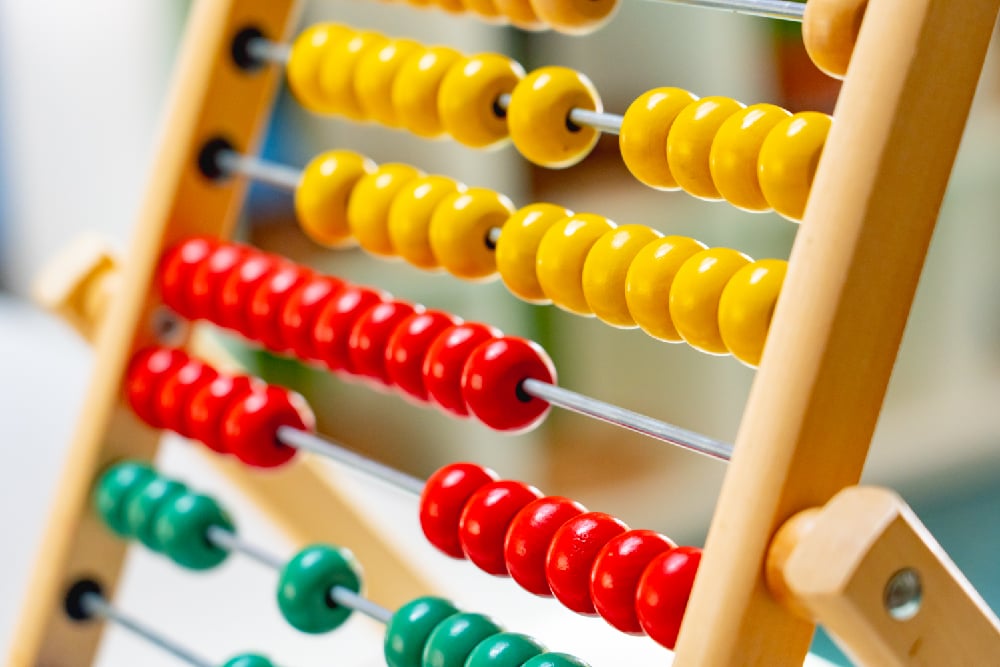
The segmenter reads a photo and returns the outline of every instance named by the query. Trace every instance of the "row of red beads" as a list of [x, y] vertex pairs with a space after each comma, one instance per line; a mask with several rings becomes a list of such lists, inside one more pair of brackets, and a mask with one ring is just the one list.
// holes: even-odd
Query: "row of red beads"
[[457, 416], [473, 415], [495, 430], [516, 431], [531, 428], [547, 415], [549, 403], [520, 393], [519, 386], [528, 377], [553, 384], [556, 372], [546, 353], [534, 342], [508, 336], [485, 324], [464, 322], [453, 315], [395, 299], [383, 291], [351, 284], [334, 277], [319, 274], [274, 255], [243, 246], [200, 237], [187, 240], [173, 247], [162, 259], [158, 277], [164, 303], [187, 319], [204, 319], [237, 332], [277, 353], [292, 354], [303, 360], [319, 363], [338, 373], [368, 379], [382, 386], [395, 388], [420, 403], [432, 403]]
[[281, 443], [277, 438], [277, 429], [282, 426], [312, 431], [315, 424], [313, 414], [300, 395], [251, 377], [221, 373], [202, 361], [190, 357], [181, 350], [163, 347], [148, 347], [133, 356], [126, 374], [124, 388], [127, 401], [139, 417], [152, 427], [173, 431], [187, 438], [199, 441], [219, 453], [234, 455], [245, 464], [257, 467], [274, 467], [284, 464], [295, 455], [296, 450]]
[[510, 576], [526, 590], [540, 596], [553, 596], [576, 613], [600, 616], [617, 629], [630, 634], [646, 634], [668, 648], [673, 649], [701, 557], [700, 548], [676, 546], [669, 538], [649, 530], [632, 530], [620, 520], [604, 513], [588, 512], [581, 504], [562, 497], [544, 497], [537, 489], [521, 482], [500, 480], [494, 471], [469, 463], [447, 465], [429, 477], [421, 497], [420, 522], [426, 538], [441, 551], [455, 558], [467, 558], [490, 575]]

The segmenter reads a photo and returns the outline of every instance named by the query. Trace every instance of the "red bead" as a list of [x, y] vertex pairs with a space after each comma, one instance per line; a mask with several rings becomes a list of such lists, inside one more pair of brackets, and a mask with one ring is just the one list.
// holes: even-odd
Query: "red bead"
[[505, 546], [505, 557], [509, 573], [514, 580], [527, 591], [542, 596], [552, 596], [546, 575], [546, 558], [551, 541], [557, 530], [569, 520], [586, 512], [586, 508], [579, 503], [563, 497], [543, 497], [524, 507], [515, 517], [508, 530]]
[[424, 385], [428, 391], [429, 397], [447, 412], [460, 417], [468, 416], [469, 412], [463, 395], [461, 383], [463, 370], [466, 362], [474, 349], [484, 342], [502, 335], [498, 329], [481, 323], [466, 322], [447, 329], [440, 333], [428, 348], [423, 367]]
[[197, 268], [193, 273], [187, 298], [190, 311], [189, 319], [206, 319], [220, 326], [229, 326], [222, 321], [222, 291], [227, 280], [238, 268], [247, 255], [247, 249], [237, 245], [225, 244], [217, 247]]
[[190, 438], [194, 435], [186, 430], [186, 421], [185, 417], [190, 401], [195, 394], [219, 375], [215, 369], [196, 359], [188, 359], [188, 361], [168, 377], [159, 388], [159, 399], [156, 403], [156, 417], [164, 427]]
[[502, 480], [487, 484], [474, 493], [467, 502], [461, 516], [459, 526], [459, 539], [466, 557], [481, 569], [496, 576], [508, 576], [508, 571], [505, 558], [504, 548], [508, 529], [516, 514], [527, 505], [543, 495], [537, 489], [518, 481]]
[[520, 391], [520, 384], [529, 377], [550, 384], [555, 384], [555, 368], [545, 351], [535, 343], [521, 338], [506, 336], [499, 339], [486, 342], [472, 351], [463, 370], [461, 382], [462, 395], [469, 411], [487, 426], [500, 431], [524, 431], [533, 427], [543, 419], [550, 409], [548, 402], [527, 395]]
[[661, 534], [648, 530], [632, 530], [614, 538], [601, 550], [594, 563], [591, 575], [591, 598], [598, 613], [610, 624], [617, 629], [630, 634], [644, 634], [636, 614], [636, 593], [640, 578], [651, 561], [664, 552], [677, 546], [670, 540]]
[[393, 300], [377, 304], [359, 317], [352, 328], [348, 343], [348, 354], [353, 375], [373, 378], [385, 386], [391, 384], [386, 365], [388, 342], [399, 326], [422, 306], [415, 306], [399, 300]]
[[254, 294], [264, 282], [282, 267], [283, 261], [278, 258], [263, 254], [253, 253], [245, 257], [235, 270], [231, 272], [223, 284], [221, 291], [220, 310], [218, 318], [214, 320], [219, 325], [237, 332], [247, 338], [252, 338], [251, 317], [251, 301]]
[[229, 453], [226, 447], [223, 429], [223, 418], [227, 414], [229, 407], [259, 387], [261, 383], [246, 376], [233, 376], [221, 374], [194, 394], [189, 404], [182, 424], [183, 432], [190, 433], [191, 438], [199, 441], [218, 453]]
[[282, 336], [281, 316], [287, 302], [292, 294], [312, 277], [312, 272], [296, 265], [285, 264], [269, 275], [252, 295], [249, 307], [249, 332], [251, 338], [262, 343], [269, 350], [280, 353], [287, 349]]
[[160, 388], [168, 377], [184, 365], [190, 359], [182, 350], [160, 347], [150, 347], [140, 351], [133, 356], [126, 373], [124, 390], [127, 399], [137, 416], [153, 428], [164, 428], [165, 424], [159, 418], [158, 406], [160, 395]]
[[661, 554], [650, 563], [640, 578], [636, 596], [636, 613], [643, 630], [655, 641], [669, 649], [674, 649], [701, 558], [701, 549], [694, 547], [677, 547]]
[[381, 291], [359, 286], [347, 285], [325, 304], [317, 317], [313, 332], [313, 346], [319, 360], [332, 370], [342, 370], [352, 373], [348, 351], [348, 344], [354, 324], [363, 314], [376, 305], [390, 299], [389, 295]]
[[569, 520], [557, 530], [551, 542], [546, 561], [546, 576], [553, 595], [568, 608], [580, 614], [592, 615], [596, 614], [590, 591], [591, 574], [595, 560], [603, 547], [613, 538], [628, 530], [628, 526], [619, 519], [603, 513], [590, 512]]
[[313, 347], [313, 332], [316, 320], [321, 310], [346, 283], [331, 276], [313, 276], [310, 280], [291, 293], [281, 314], [280, 323], [281, 338], [284, 347], [292, 350], [297, 357], [303, 360], [319, 360], [318, 354]]
[[387, 343], [385, 364], [389, 381], [409, 396], [421, 402], [427, 402], [429, 395], [424, 380], [424, 362], [430, 346], [442, 331], [459, 323], [461, 320], [441, 311], [429, 310], [422, 312], [414, 313], [399, 325]]
[[198, 268], [207, 258], [217, 246], [217, 240], [206, 237], [195, 237], [176, 244], [163, 255], [157, 271], [157, 279], [163, 302], [184, 318], [194, 319], [189, 297], [194, 274]]
[[430, 476], [426, 482], [421, 495], [419, 517], [421, 528], [430, 543], [449, 556], [460, 559], [465, 557], [459, 538], [459, 526], [462, 513], [468, 500], [474, 493], [487, 484], [497, 480], [498, 476], [494, 471], [472, 463], [455, 463], [443, 467]]
[[300, 430], [313, 430], [315, 425], [313, 414], [301, 396], [280, 387], [269, 385], [262, 390], [257, 389], [248, 393], [240, 400], [230, 405], [223, 419], [223, 436], [226, 449], [244, 463], [255, 467], [268, 468], [280, 466], [292, 459], [298, 450], [281, 443], [277, 437], [277, 429], [282, 426], [287, 426]]

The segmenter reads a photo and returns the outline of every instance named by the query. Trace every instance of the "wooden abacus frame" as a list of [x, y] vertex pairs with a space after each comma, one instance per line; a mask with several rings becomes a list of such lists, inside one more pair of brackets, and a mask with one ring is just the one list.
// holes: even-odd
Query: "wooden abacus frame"
[[[801, 664], [816, 621], [825, 622], [861, 659], [878, 664], [980, 664], [1000, 654], [1000, 631], [996, 620], [895, 496], [853, 487], [858, 482], [1000, 4], [1000, 0], [870, 0], [790, 262], [788, 274], [736, 444], [676, 652], [677, 665]], [[98, 579], [111, 595], [126, 547], [103, 530], [88, 510], [89, 491], [100, 470], [121, 457], [153, 458], [160, 434], [140, 424], [122, 402], [121, 382], [132, 351], [153, 340], [157, 300], [153, 273], [164, 248], [190, 234], [228, 236], [246, 186], [239, 178], [223, 183], [206, 179], [197, 164], [204, 143], [222, 136], [239, 151], [253, 151], [277, 83], [274, 69], [240, 70], [231, 54], [234, 35], [249, 26], [274, 39], [286, 38], [297, 17], [295, 0], [203, 0], [193, 8], [164, 137], [127, 263], [115, 272], [107, 260], [64, 281], [59, 303], [94, 339], [98, 356], [92, 381], [9, 660], [15, 667], [90, 665], [101, 634], [101, 623], [74, 624], [60, 609], [69, 584], [82, 577]], [[374, 569], [392, 561], [395, 578], [379, 577], [371, 597], [393, 607], [425, 588], [418, 573], [408, 570], [306, 461], [279, 474], [258, 475], [225, 468], [296, 539], [345, 541]], [[927, 601], [916, 618], [887, 624], [882, 596], [887, 577], [910, 566], [920, 572]], [[314, 525], [300, 508], [325, 505], [345, 517], [336, 527]], [[837, 545], [844, 568], [810, 558]], [[824, 3], [859, 6], [857, 0]]]

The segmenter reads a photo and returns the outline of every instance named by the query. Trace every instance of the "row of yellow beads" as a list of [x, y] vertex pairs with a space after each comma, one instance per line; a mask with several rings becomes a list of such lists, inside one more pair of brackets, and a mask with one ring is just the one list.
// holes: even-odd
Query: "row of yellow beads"
[[439, 8], [453, 14], [470, 14], [488, 23], [501, 24], [508, 23], [523, 30], [538, 31], [550, 29], [567, 34], [581, 35], [593, 32], [609, 21], [617, 10], [620, 0], [407, 0], [408, 4], [417, 7]]
[[409, 165], [394, 163], [379, 165], [352, 151], [332, 151], [314, 158], [304, 171], [294, 197], [297, 216], [304, 232], [323, 246], [336, 247], [357, 243], [372, 255], [401, 258], [424, 270], [442, 269], [465, 280], [489, 280], [499, 275], [513, 294], [532, 303], [552, 303], [570, 312], [598, 318], [618, 328], [639, 327], [660, 340], [684, 342], [713, 355], [730, 353], [749, 365], [757, 365], [787, 265], [783, 260], [753, 261], [741, 253], [725, 248], [710, 249], [692, 238], [667, 236], [642, 225], [618, 225], [603, 216], [573, 212], [553, 204], [534, 204], [518, 209], [502, 194], [483, 188], [472, 188], [442, 175], [428, 175]]

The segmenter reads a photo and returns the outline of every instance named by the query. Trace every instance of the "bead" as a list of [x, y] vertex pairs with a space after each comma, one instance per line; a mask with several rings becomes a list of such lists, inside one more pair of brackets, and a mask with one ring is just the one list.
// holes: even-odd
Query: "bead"
[[549, 384], [556, 384], [556, 372], [551, 360], [539, 345], [525, 339], [509, 336], [486, 341], [472, 351], [463, 370], [461, 384], [463, 397], [470, 412], [486, 425], [495, 430], [510, 432], [521, 432], [531, 429], [543, 420], [551, 408], [548, 402], [524, 393], [521, 389], [521, 382], [530, 378]]
[[529, 659], [545, 652], [545, 646], [532, 638], [519, 633], [501, 632], [485, 639], [476, 646], [468, 657], [465, 667], [520, 667]]
[[587, 511], [583, 505], [569, 499], [557, 496], [540, 498], [527, 505], [515, 516], [508, 529], [505, 544], [505, 558], [510, 576], [524, 589], [538, 596], [552, 596], [546, 575], [545, 564], [549, 546], [556, 531], [569, 520]]
[[379, 49], [368, 50], [360, 55], [354, 73], [354, 87], [356, 97], [365, 116], [369, 119], [388, 127], [395, 127], [399, 125], [399, 118], [392, 99], [392, 92], [397, 74], [405, 60], [415, 54], [423, 52], [423, 47], [415, 41], [408, 39], [392, 39]]
[[722, 124], [731, 116], [745, 107], [734, 99], [722, 97], [706, 97], [686, 107], [677, 116], [671, 127], [667, 140], [667, 158], [670, 169], [680, 187], [693, 196], [708, 200], [719, 200], [721, 196], [712, 179], [710, 168], [710, 152], [714, 139]]
[[378, 51], [390, 41], [386, 36], [370, 31], [355, 32], [348, 38], [333, 41], [327, 50], [319, 71], [319, 87], [327, 104], [328, 111], [359, 121], [367, 119], [355, 91], [355, 83], [357, 67], [366, 53]]
[[636, 597], [636, 613], [643, 630], [655, 641], [669, 649], [674, 648], [701, 558], [701, 549], [681, 546], [662, 553], [649, 564], [640, 579]]
[[389, 295], [381, 291], [353, 285], [346, 285], [325, 303], [317, 317], [313, 332], [313, 346], [317, 359], [321, 361], [330, 369], [335, 371], [342, 370], [348, 373], [352, 372], [348, 351], [348, 345], [352, 329], [357, 320], [372, 307], [389, 299]]
[[437, 625], [429, 635], [422, 657], [422, 667], [465, 667], [468, 656], [480, 642], [502, 631], [501, 627], [488, 617], [482, 614], [463, 612], [451, 616]]
[[418, 136], [435, 139], [443, 134], [444, 130], [438, 110], [438, 95], [442, 80], [449, 69], [463, 57], [461, 53], [454, 49], [446, 46], [433, 46], [410, 54], [400, 66], [393, 83], [391, 93], [391, 104], [394, 109], [399, 126]]
[[222, 667], [276, 667], [273, 662], [263, 656], [256, 654], [241, 654], [227, 661]]
[[458, 609], [450, 602], [440, 598], [425, 596], [408, 602], [394, 612], [387, 625], [384, 643], [384, 654], [388, 667], [422, 667], [421, 659], [428, 637], [436, 626], [446, 619], [458, 613]]
[[112, 466], [101, 476], [92, 494], [92, 502], [97, 513], [111, 531], [123, 538], [132, 538], [125, 515], [125, 510], [129, 497], [148, 483], [157, 474], [148, 464], [136, 461], [127, 461]]
[[173, 497], [157, 515], [154, 527], [157, 542], [161, 545], [164, 554], [180, 566], [194, 570], [208, 570], [220, 564], [228, 557], [229, 552], [211, 543], [206, 537], [209, 527], [216, 526], [231, 532], [236, 532], [232, 520], [216, 501], [208, 496], [187, 492]]
[[136, 539], [153, 551], [162, 552], [163, 548], [155, 531], [155, 526], [158, 515], [174, 498], [187, 492], [185, 485], [173, 480], [157, 476], [150, 476], [145, 484], [128, 495], [123, 510], [123, 514], [127, 528], [127, 534]]
[[286, 426], [299, 430], [314, 430], [315, 418], [302, 397], [288, 390], [274, 386], [267, 386], [264, 390], [257, 389], [250, 392], [241, 399], [230, 405], [222, 420], [224, 449], [246, 464], [254, 467], [269, 468], [283, 465], [294, 457], [297, 450], [278, 441], [277, 432], [280, 427]]
[[421, 312], [423, 308], [396, 299], [378, 304], [367, 311], [358, 319], [352, 329], [348, 342], [348, 355], [352, 374], [363, 377], [373, 378], [383, 385], [391, 385], [386, 365], [388, 342], [400, 324], [416, 312]]
[[497, 480], [498, 476], [494, 471], [472, 463], [454, 463], [442, 467], [429, 477], [421, 494], [419, 514], [420, 525], [425, 536], [430, 543], [444, 553], [454, 558], [461, 559], [465, 557], [459, 537], [459, 526], [462, 513], [470, 497], [485, 485]]
[[163, 381], [158, 391], [158, 399], [155, 403], [156, 418], [159, 423], [185, 437], [193, 437], [193, 433], [186, 429], [186, 413], [194, 395], [218, 376], [218, 372], [213, 368], [196, 359], [189, 359]]
[[679, 88], [665, 87], [648, 91], [635, 100], [625, 112], [619, 134], [619, 146], [625, 165], [637, 180], [651, 187], [662, 190], [675, 190], [681, 188], [671, 171], [667, 158], [667, 138], [673, 124], [680, 112], [697, 101], [697, 97], [688, 91]]
[[334, 295], [346, 285], [343, 281], [333, 277], [313, 275], [309, 280], [290, 295], [281, 313], [280, 322], [281, 339], [285, 347], [292, 350], [296, 357], [303, 360], [318, 360], [318, 353], [313, 346], [313, 331], [320, 312]]
[[157, 281], [163, 303], [183, 317], [196, 320], [194, 309], [189, 305], [189, 296], [194, 273], [197, 269], [211, 254], [217, 246], [217, 240], [205, 237], [197, 237], [188, 239], [171, 247], [162, 257], [157, 270]]
[[791, 220], [797, 221], [802, 219], [813, 180], [832, 122], [831, 116], [817, 112], [804, 112], [793, 115], [777, 125], [763, 142], [758, 161], [758, 176], [761, 189], [766, 200], [779, 214]]
[[429, 0], [429, 4], [438, 7], [451, 14], [462, 14], [466, 12], [466, 7], [463, 0]]
[[473, 493], [464, 506], [459, 523], [459, 540], [466, 557], [485, 572], [497, 576], [507, 576], [508, 572], [504, 555], [504, 545], [508, 528], [516, 514], [527, 505], [543, 495], [536, 488], [517, 481], [501, 480], [486, 484]]
[[440, 265], [431, 247], [429, 236], [429, 230], [432, 216], [440, 203], [451, 195], [465, 192], [468, 187], [446, 176], [430, 175], [411, 180], [397, 192], [390, 205], [388, 215], [388, 233], [390, 245], [398, 255], [412, 265], [424, 269], [437, 269]]
[[834, 78], [842, 78], [846, 75], [862, 21], [869, 0], [812, 0], [812, 4], [807, 5], [803, 18], [802, 29], [803, 43], [810, 58], [819, 69]]
[[389, 163], [379, 166], [373, 173], [363, 176], [357, 183], [348, 201], [347, 219], [351, 232], [364, 250], [375, 255], [389, 257], [396, 255], [388, 232], [388, 216], [390, 207], [397, 193], [410, 182], [424, 175], [420, 170], [405, 164]]
[[357, 593], [361, 590], [360, 569], [350, 551], [325, 545], [312, 545], [303, 549], [290, 560], [281, 571], [277, 596], [280, 611], [288, 623], [301, 632], [315, 634], [332, 631], [344, 623], [351, 614], [351, 610], [333, 602], [330, 596], [331, 589], [335, 587], [345, 588]]
[[535, 164], [550, 168], [564, 168], [576, 164], [588, 156], [596, 145], [600, 133], [594, 128], [576, 125], [568, 118], [572, 109], [581, 109], [602, 112], [603, 106], [598, 93], [589, 79], [581, 73], [565, 67], [544, 67], [534, 71], [521, 80], [513, 90], [507, 110], [507, 118], [510, 136], [515, 148], [527, 159]]
[[423, 368], [424, 384], [431, 399], [444, 410], [457, 417], [464, 417], [469, 415], [462, 388], [462, 378], [465, 365], [473, 350], [486, 341], [500, 336], [501, 332], [497, 329], [484, 324], [466, 322], [445, 330], [432, 342], [426, 354]]
[[282, 259], [261, 253], [247, 255], [225, 280], [220, 293], [221, 301], [218, 317], [213, 319], [219, 325], [235, 331], [248, 338], [251, 336], [251, 317], [250, 312], [251, 300], [255, 292], [280, 269], [287, 265]]
[[237, 270], [248, 255], [246, 248], [233, 244], [219, 245], [202, 264], [193, 273], [188, 298], [191, 311], [189, 317], [193, 319], [206, 319], [220, 326], [230, 328], [231, 324], [223, 320], [222, 297], [223, 286], [230, 276]]
[[554, 224], [543, 236], [538, 248], [536, 264], [537, 280], [546, 296], [560, 308], [576, 314], [588, 316], [593, 314], [583, 293], [583, 267], [589, 251], [602, 235], [616, 227], [615, 223], [602, 216], [586, 213], [577, 213]]
[[537, 203], [523, 207], [512, 214], [504, 224], [496, 244], [495, 259], [498, 271], [504, 283], [513, 294], [530, 303], [541, 304], [550, 303], [537, 279], [536, 264], [539, 245], [546, 231], [555, 223], [572, 215], [571, 211], [560, 206], [546, 203]]
[[336, 150], [323, 153], [311, 160], [305, 168], [294, 196], [294, 203], [297, 219], [303, 232], [318, 244], [329, 247], [339, 247], [355, 243], [348, 221], [348, 202], [357, 183], [363, 176], [375, 173], [376, 166], [373, 161], [355, 152], [343, 150]]
[[421, 312], [415, 312], [400, 323], [390, 337], [385, 348], [385, 369], [388, 383], [395, 386], [409, 396], [421, 402], [429, 401], [429, 394], [424, 381], [423, 367], [429, 347], [443, 330], [459, 324], [460, 320], [445, 312], [434, 310], [428, 310]]
[[443, 268], [456, 277], [468, 280], [483, 280], [495, 277], [497, 270], [494, 250], [488, 236], [491, 229], [500, 228], [515, 210], [513, 203], [504, 195], [485, 188], [471, 188], [463, 192], [458, 192], [443, 199], [432, 214], [428, 231], [428, 237], [432, 253]]
[[160, 421], [159, 398], [160, 388], [165, 381], [188, 361], [188, 357], [183, 351], [171, 348], [149, 347], [138, 352], [132, 357], [125, 376], [124, 392], [129, 404], [140, 419], [153, 428], [163, 428], [167, 425]]
[[652, 337], [669, 342], [679, 342], [683, 340], [676, 328], [669, 312], [669, 294], [677, 272], [690, 257], [706, 249], [705, 245], [691, 238], [679, 236], [667, 236], [645, 246], [634, 258], [627, 273], [625, 287], [626, 301], [630, 314], [641, 328]]
[[613, 538], [627, 531], [629, 527], [619, 519], [600, 512], [588, 512], [571, 519], [558, 529], [552, 539], [546, 561], [546, 576], [553, 595], [565, 606], [571, 610], [584, 615], [595, 615], [596, 611], [590, 595], [590, 578], [595, 560], [603, 547]]
[[611, 20], [619, 7], [619, 0], [532, 0], [531, 4], [541, 21], [559, 33], [574, 35], [584, 35], [594, 32]]
[[746, 265], [735, 273], [724, 288], [719, 302], [718, 319], [720, 335], [729, 352], [740, 361], [755, 368], [759, 363], [775, 306], [779, 296], [787, 269], [787, 261], [766, 258]]
[[576, 657], [561, 653], [545, 653], [528, 660], [520, 667], [589, 667], [589, 665]]
[[218, 453], [228, 454], [223, 430], [224, 418], [230, 407], [252, 392], [260, 390], [261, 383], [246, 376], [220, 375], [194, 393], [188, 406], [179, 432], [188, 433], [190, 438], [197, 440]]
[[501, 24], [506, 23], [508, 19], [501, 12], [494, 0], [462, 0], [465, 10], [473, 14], [480, 20], [487, 23]]
[[310, 27], [301, 33], [293, 43], [286, 69], [286, 75], [289, 87], [300, 104], [312, 111], [320, 112], [326, 110], [326, 96], [320, 85], [320, 69], [331, 47], [336, 41], [341, 40], [353, 32], [344, 26], [328, 23], [322, 23]]
[[533, 7], [533, 3], [528, 0], [493, 0], [495, 6], [498, 12], [508, 21], [517, 28], [528, 31], [539, 31], [544, 30], [548, 27], [538, 17]]
[[746, 108], [729, 117], [720, 127], [710, 150], [710, 169], [712, 179], [721, 196], [736, 207], [750, 211], [768, 211], [770, 207], [761, 191], [757, 175], [758, 157], [765, 139], [771, 130], [783, 120], [791, 115], [788, 111], [772, 104], [758, 104]]
[[628, 634], [644, 634], [635, 611], [635, 601], [639, 580], [649, 563], [660, 554], [677, 546], [665, 536], [649, 530], [630, 530], [612, 539], [601, 549], [592, 567], [590, 588], [592, 601], [597, 612], [613, 627]]
[[599, 319], [613, 326], [624, 328], [633, 328], [637, 325], [629, 310], [626, 298], [626, 280], [629, 268], [636, 255], [645, 247], [664, 235], [648, 226], [631, 224], [618, 227], [603, 234], [591, 248], [585, 259], [582, 272], [582, 289], [587, 305]]
[[295, 265], [287, 264], [280, 267], [265, 279], [251, 297], [249, 307], [249, 333], [251, 338], [260, 342], [269, 350], [280, 353], [287, 349], [283, 340], [281, 318], [285, 306], [290, 296], [312, 278], [312, 272]]
[[515, 61], [502, 55], [486, 53], [462, 59], [451, 67], [442, 80], [438, 95], [438, 109], [442, 125], [446, 131], [458, 142], [474, 148], [497, 148], [508, 140], [508, 133], [505, 115], [498, 112], [497, 101], [500, 95], [511, 92], [517, 83], [525, 74], [524, 69]]
[[719, 303], [723, 289], [737, 271], [751, 262], [749, 257], [732, 249], [722, 248], [711, 248], [692, 256], [677, 272], [670, 290], [669, 303], [670, 316], [683, 339], [691, 346], [709, 354], [723, 355], [728, 353], [719, 329]]

